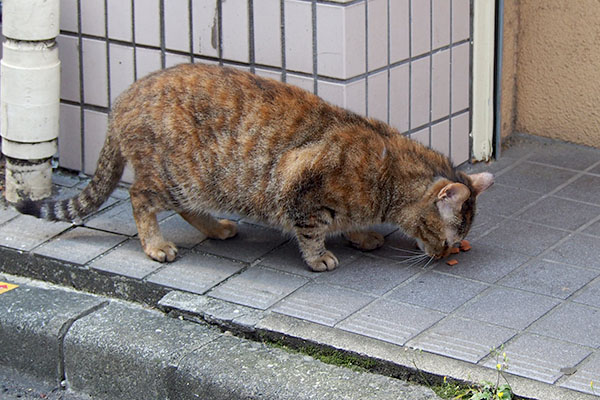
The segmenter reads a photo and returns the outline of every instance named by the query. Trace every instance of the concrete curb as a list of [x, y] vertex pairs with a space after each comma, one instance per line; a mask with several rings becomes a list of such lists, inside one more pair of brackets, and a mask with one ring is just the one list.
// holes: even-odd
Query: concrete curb
[[266, 399], [406, 399], [425, 400], [438, 398], [430, 389], [388, 377], [325, 364], [313, 358], [227, 334], [212, 326], [169, 317], [160, 312], [122, 301], [105, 298], [9, 275], [1, 275], [1, 280], [18, 284], [18, 288], [0, 295], [0, 348], [9, 349], [0, 355], [0, 364], [96, 399]]

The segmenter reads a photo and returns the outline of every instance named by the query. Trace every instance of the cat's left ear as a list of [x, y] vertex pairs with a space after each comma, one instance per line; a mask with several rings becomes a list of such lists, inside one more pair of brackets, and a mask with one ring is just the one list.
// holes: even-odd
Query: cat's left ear
[[475, 195], [477, 196], [488, 188], [493, 185], [494, 181], [494, 176], [490, 173], [485, 172], [481, 173], [473, 174], [469, 175], [472, 185], [475, 191]]

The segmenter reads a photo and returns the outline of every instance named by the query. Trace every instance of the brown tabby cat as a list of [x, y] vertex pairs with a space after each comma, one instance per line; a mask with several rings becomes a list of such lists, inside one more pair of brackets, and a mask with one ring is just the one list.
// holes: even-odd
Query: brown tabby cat
[[476, 197], [494, 182], [490, 173], [468, 175], [456, 170], [445, 156], [403, 136], [390, 126], [331, 105], [312, 94], [296, 87], [229, 68], [193, 64], [181, 65], [154, 73], [136, 82], [118, 98], [112, 110], [106, 140], [100, 156], [96, 173], [87, 187], [75, 197], [60, 201], [24, 201], [17, 205], [20, 212], [51, 220], [73, 221], [96, 211], [115, 188], [128, 161], [133, 168], [136, 177], [130, 189], [132, 207], [142, 247], [148, 256], [159, 261], [172, 261], [176, 256], [176, 246], [161, 236], [156, 216], [162, 210], [175, 210], [187, 221], [210, 238], [226, 239], [237, 234], [234, 222], [212, 218], [208, 211], [232, 212], [274, 225], [295, 234], [305, 261], [315, 271], [333, 270], [338, 264], [337, 258], [324, 247], [327, 233], [343, 232], [354, 246], [367, 250], [379, 247], [385, 242], [381, 234], [362, 229], [374, 224], [393, 223], [415, 239], [428, 255], [439, 257], [447, 255], [451, 247], [468, 233], [474, 216]]

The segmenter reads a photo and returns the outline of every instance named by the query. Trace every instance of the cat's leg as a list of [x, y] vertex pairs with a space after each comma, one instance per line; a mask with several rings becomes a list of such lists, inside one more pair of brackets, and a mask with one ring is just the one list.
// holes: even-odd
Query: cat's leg
[[177, 254], [177, 248], [174, 243], [165, 240], [160, 231], [157, 219], [157, 213], [163, 209], [154, 205], [152, 199], [142, 190], [137, 189], [135, 183], [130, 190], [130, 195], [133, 213], [142, 247], [145, 253], [151, 258], [160, 262], [173, 261]]
[[350, 231], [344, 233], [344, 237], [349, 240], [352, 246], [361, 250], [372, 250], [376, 249], [380, 247], [384, 244], [384, 236], [378, 232], [372, 231]]
[[338, 266], [339, 262], [336, 256], [325, 248], [325, 239], [332, 217], [330, 211], [326, 210], [299, 221], [295, 225], [295, 233], [304, 259], [313, 271], [321, 272], [334, 269]]
[[180, 215], [189, 223], [208, 237], [212, 239], [219, 239], [223, 240], [235, 236], [237, 232], [237, 227], [235, 222], [225, 219], [218, 220], [206, 213], [195, 213], [181, 212]]

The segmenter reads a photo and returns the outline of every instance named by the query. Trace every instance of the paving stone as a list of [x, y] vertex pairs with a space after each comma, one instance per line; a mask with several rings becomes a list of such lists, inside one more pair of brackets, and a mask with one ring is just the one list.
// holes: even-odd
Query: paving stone
[[595, 174], [600, 175], [600, 163], [598, 163], [595, 167], [589, 170], [588, 169], [588, 173], [592, 173]]
[[513, 251], [534, 256], [538, 255], [557, 242], [561, 239], [568, 235], [568, 232], [518, 220], [507, 220], [494, 230], [479, 239], [479, 242], [497, 246], [506, 250]]
[[510, 274], [499, 282], [500, 284], [533, 292], [546, 295], [565, 299], [598, 276], [600, 272], [586, 269], [577, 268], [562, 264], [539, 260], [535, 260]]
[[454, 266], [450, 266], [446, 264], [445, 260], [438, 261], [435, 265], [435, 270], [454, 275], [489, 283], [494, 283], [529, 260], [529, 256], [512, 251], [502, 249], [487, 243], [480, 243], [473, 240], [471, 250], [467, 252], [462, 252], [451, 257], [460, 262]]
[[[85, 226], [129, 236], [133, 236], [137, 233], [137, 229], [135, 223], [132, 212], [131, 203], [127, 202], [119, 204], [107, 211], [91, 218], [85, 222]], [[172, 213], [161, 213], [159, 216], [159, 221], [165, 218]]]
[[62, 186], [67, 187], [74, 187], [81, 183], [81, 179], [77, 175], [66, 173], [61, 171], [59, 172], [54, 172], [52, 176], [52, 180], [53, 184]]
[[466, 361], [476, 363], [488, 355], [489, 355], [492, 348], [498, 348], [516, 334], [514, 330], [461, 317], [449, 316], [411, 341], [407, 343], [408, 346]]
[[576, 372], [564, 381], [560, 386], [571, 389], [587, 393], [598, 395], [598, 389], [591, 386], [592, 381], [597, 388], [600, 381], [600, 353], [597, 352], [584, 361], [581, 365], [577, 366]]
[[381, 340], [400, 345], [404, 345], [408, 340], [417, 335], [444, 317], [445, 314], [435, 311], [411, 305], [394, 302], [383, 299], [378, 299], [363, 309], [352, 315], [335, 326], [337, 328]]
[[560, 190], [555, 194], [558, 196], [563, 197], [586, 202], [600, 205], [600, 176], [582, 175], [576, 179], [576, 180]]
[[159, 225], [162, 233], [166, 240], [174, 242], [178, 247], [187, 248], [192, 248], [206, 239], [206, 236], [201, 232], [188, 223], [180, 216], [177, 214], [169, 217], [161, 221]]
[[466, 239], [473, 241], [479, 238], [503, 223], [507, 219], [493, 214], [488, 213], [485, 211], [478, 210], [470, 230], [466, 237]]
[[527, 160], [548, 164], [555, 166], [577, 170], [585, 170], [597, 162], [600, 157], [600, 152], [593, 149], [584, 148], [580, 146], [563, 143], [553, 143], [536, 150]]
[[352, 314], [374, 300], [374, 297], [365, 295], [348, 289], [339, 288], [315, 283], [309, 283], [274, 305], [273, 311], [283, 314], [326, 325], [331, 326]]
[[[282, 271], [296, 274], [312, 278], [320, 276], [323, 272], [315, 272], [311, 270], [302, 258], [298, 245], [295, 239], [291, 239], [289, 242], [266, 255], [261, 260], [259, 265], [265, 266]], [[326, 241], [326, 248], [333, 252], [341, 264], [336, 268], [343, 268], [359, 256], [360, 252], [353, 250], [346, 245], [342, 245], [338, 242]]]
[[519, 188], [523, 188], [540, 193], [548, 193], [571, 178], [576, 175], [576, 172], [525, 162], [523, 162], [497, 178], [496, 183]]
[[521, 188], [508, 186], [499, 184], [495, 184], [485, 191], [486, 192], [477, 198], [477, 209], [479, 213], [487, 213], [505, 216], [511, 216], [525, 207], [540, 199], [541, 194]]
[[[51, 199], [55, 201], [69, 199], [78, 195], [81, 191], [81, 189], [75, 188], [58, 186], [54, 186], [52, 195]], [[115, 204], [119, 200], [114, 198], [110, 197], [103, 203], [102, 203], [96, 212], [101, 211]]]
[[11, 207], [8, 207], [0, 202], [0, 225], [14, 218], [20, 214], [15, 210]]
[[595, 280], [597, 281], [591, 283], [581, 291], [578, 295], [574, 297], [573, 301], [584, 304], [600, 308], [600, 280]]
[[46, 256], [74, 263], [83, 265], [127, 239], [125, 236], [110, 233], [81, 227], [76, 228], [63, 234], [44, 244], [34, 251], [37, 254]]
[[422, 252], [417, 246], [415, 240], [406, 236], [402, 231], [397, 231], [386, 237], [384, 245], [380, 248], [368, 253], [378, 257], [384, 257], [400, 261], [405, 259], [405, 257], [414, 255]]
[[531, 332], [578, 344], [597, 348], [600, 347], [600, 310], [586, 305], [574, 303], [565, 303], [550, 314], [530, 327]]
[[224, 240], [218, 240], [208, 239], [202, 242], [197, 248], [202, 251], [217, 255], [233, 258], [246, 262], [252, 262], [282, 244], [289, 239], [277, 230], [264, 228], [254, 225], [238, 223], [238, 232], [235, 237]]
[[583, 233], [600, 237], [600, 220], [597, 221], [589, 226], [581, 232]]
[[[551, 384], [557, 381], [563, 374], [560, 369], [574, 367], [590, 354], [590, 350], [573, 344], [541, 336], [529, 334], [522, 334], [503, 348], [508, 358], [508, 373], [530, 378]], [[497, 359], [491, 358], [483, 364], [490, 368], [496, 369]]]
[[450, 312], [463, 304], [487, 288], [487, 285], [431, 271], [429, 271], [412, 279], [389, 293], [388, 299], [392, 300], [424, 307], [444, 312]]
[[6, 223], [0, 227], [0, 245], [20, 250], [29, 251], [51, 238], [70, 228], [73, 224], [65, 222], [52, 222], [39, 219], [26, 215], [19, 215]]
[[524, 329], [558, 304], [559, 300], [545, 296], [508, 288], [493, 287], [489, 289], [478, 298], [458, 310], [457, 314], [480, 321], [515, 329]]
[[308, 282], [308, 279], [300, 276], [286, 273], [267, 268], [259, 267], [253, 267], [232, 278], [210, 291], [207, 295], [217, 298], [239, 304], [261, 309], [266, 309]]
[[554, 248], [549, 252], [543, 255], [544, 259], [571, 264], [583, 267], [600, 269], [600, 240], [595, 237], [578, 234], [573, 234], [562, 244]]
[[546, 225], [553, 227], [562, 229], [575, 230], [600, 215], [600, 207], [598, 207], [574, 201], [552, 197], [547, 197], [517, 216], [517, 218]]
[[245, 265], [240, 263], [214, 256], [202, 254], [189, 253], [173, 262], [166, 264], [167, 265], [151, 275], [146, 279], [150, 282], [169, 287], [194, 293], [203, 294], [216, 285], [242, 269]]
[[142, 279], [163, 266], [160, 262], [155, 261], [151, 259], [144, 253], [138, 240], [136, 239], [130, 239], [120, 246], [101, 257], [93, 261], [90, 265], [91, 268], [138, 279]]
[[318, 275], [316, 279], [317, 282], [346, 287], [368, 294], [377, 295], [382, 295], [407, 279], [420, 271], [420, 269], [415, 267], [411, 267], [398, 261], [388, 259], [365, 255], [348, 264], [343, 265], [332, 271]]

